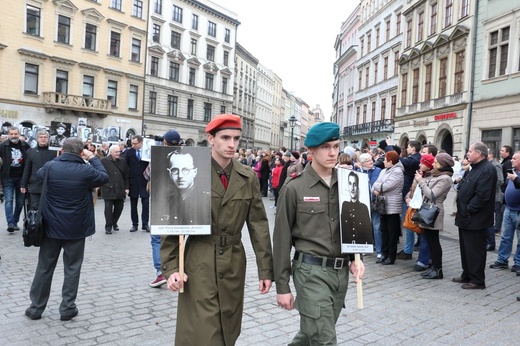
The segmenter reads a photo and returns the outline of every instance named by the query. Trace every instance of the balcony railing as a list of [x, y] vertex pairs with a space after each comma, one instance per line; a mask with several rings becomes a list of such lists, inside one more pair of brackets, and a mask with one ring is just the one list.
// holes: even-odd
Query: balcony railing
[[372, 122], [344, 127], [342, 133], [344, 136], [348, 136], [366, 134], [381, 132], [394, 132], [394, 120], [390, 119], [385, 119], [383, 120], [379, 120]]
[[397, 117], [402, 116], [430, 110], [434, 110], [463, 103], [466, 102], [467, 93], [457, 93], [455, 94], [449, 95], [435, 99], [430, 100], [401, 107], [397, 109]]
[[58, 93], [59, 92], [43, 92], [43, 103], [47, 109], [64, 109], [76, 111], [107, 114], [111, 112], [111, 100], [103, 99]]

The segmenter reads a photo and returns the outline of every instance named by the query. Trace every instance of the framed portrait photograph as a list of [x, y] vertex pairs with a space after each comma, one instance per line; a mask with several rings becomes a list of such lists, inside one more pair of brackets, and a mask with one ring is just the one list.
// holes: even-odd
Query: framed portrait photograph
[[342, 168], [338, 168], [338, 188], [340, 208], [341, 247], [342, 253], [373, 253], [373, 247], [374, 243], [372, 229], [370, 203], [370, 191], [369, 178], [367, 173], [358, 172], [348, 169]]
[[211, 149], [207, 147], [198, 147], [184, 146], [180, 147], [160, 146], [151, 146], [151, 206], [150, 210], [151, 228], [151, 234], [160, 235], [206, 235], [211, 234]]
[[49, 148], [52, 150], [61, 150], [63, 143], [66, 138], [70, 137], [71, 123], [66, 123], [62, 122], [52, 121], [51, 124], [50, 129]]

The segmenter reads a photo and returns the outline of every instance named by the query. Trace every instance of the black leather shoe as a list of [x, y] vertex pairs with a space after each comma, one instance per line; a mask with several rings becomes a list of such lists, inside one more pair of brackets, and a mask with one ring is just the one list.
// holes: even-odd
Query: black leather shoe
[[465, 279], [461, 277], [457, 277], [459, 278], [454, 278], [453, 277], [452, 282], [457, 283], [469, 283], [470, 281], [469, 279]]
[[111, 232], [112, 227], [105, 227], [105, 233], [108, 234], [112, 234], [112, 230]]
[[517, 299], [517, 301], [520, 301], [520, 296], [518, 296]]
[[471, 283], [466, 283], [461, 286], [462, 289], [484, 289], [487, 287], [484, 285], [479, 285], [469, 282]]
[[412, 254], [408, 254], [403, 251], [402, 251], [398, 253], [396, 258], [398, 259], [405, 260], [411, 260], [412, 258]]
[[137, 225], [134, 225], [130, 230], [130, 232], [134, 232], [138, 231], [138, 229]]
[[150, 232], [150, 227], [147, 225], [143, 225], [142, 227], [142, 231], [143, 230], [147, 232]]
[[78, 310], [76, 307], [73, 312], [69, 315], [62, 315], [60, 318], [61, 321], [68, 321], [77, 316], [79, 311]]
[[427, 267], [423, 267], [418, 264], [417, 264], [415, 265], [414, 265], [412, 269], [414, 270], [412, 271], [420, 272], [424, 271], [428, 269]]
[[116, 225], [117, 226], [113, 226], [113, 230], [115, 231], [119, 231], [119, 227]]
[[395, 259], [393, 260], [389, 258], [386, 259], [380, 263], [383, 265], [393, 265], [395, 263]]
[[508, 264], [497, 261], [490, 265], [490, 268], [495, 269], [508, 269]]
[[34, 315], [30, 313], [30, 308], [27, 308], [25, 312], [25, 317], [26, 315], [29, 319], [33, 320], [37, 320], [41, 319], [41, 315]]

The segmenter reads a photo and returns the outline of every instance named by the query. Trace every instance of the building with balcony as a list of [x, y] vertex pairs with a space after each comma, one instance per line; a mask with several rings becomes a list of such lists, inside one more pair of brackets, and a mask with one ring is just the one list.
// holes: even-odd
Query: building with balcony
[[35, 126], [50, 128], [53, 122], [64, 122], [68, 128], [67, 135], [84, 137], [89, 133], [97, 133], [99, 141], [105, 137], [108, 127], [118, 129], [120, 138], [124, 139], [141, 132], [143, 103], [146, 32], [146, 21], [148, 14], [148, 1], [113, 1], [26, 0], [13, 2], [2, 16], [2, 29], [0, 35], [0, 114], [2, 121], [7, 121], [29, 131]]
[[361, 22], [358, 28], [358, 47], [357, 51], [356, 72], [357, 79], [354, 83], [354, 103], [350, 104], [348, 124], [343, 130], [351, 145], [363, 149], [376, 146], [379, 141], [389, 136], [393, 137], [398, 82], [397, 63], [401, 48], [401, 19], [402, 1], [395, 0], [383, 1], [364, 1], [360, 5], [360, 18]]
[[476, 19], [478, 23], [475, 56], [474, 95], [474, 100], [468, 121], [469, 134], [467, 138], [466, 147], [469, 147], [470, 141], [482, 140], [497, 156], [502, 145], [511, 145], [515, 151], [520, 150], [520, 12], [520, 5], [516, 2], [480, 0]]
[[170, 128], [176, 128], [187, 145], [207, 145], [205, 129], [208, 122], [217, 114], [232, 112], [235, 72], [235, 50], [236, 34], [239, 23], [234, 13], [208, 0], [151, 0], [150, 5], [150, 17], [148, 27], [148, 39], [146, 67], [146, 83], [144, 99], [144, 127], [147, 134], [162, 134]]
[[255, 148], [260, 149], [271, 149], [272, 130], [272, 126], [274, 114], [273, 108], [274, 96], [274, 72], [260, 63], [259, 63], [257, 68], [256, 101], [254, 135], [255, 139]]
[[402, 9], [403, 43], [402, 53], [399, 62], [399, 86], [397, 102], [398, 108], [395, 120], [395, 135], [397, 142], [404, 147], [410, 139], [425, 143], [431, 143], [453, 155], [462, 155], [465, 150], [466, 137], [469, 132], [464, 121], [468, 115], [468, 105], [471, 87], [472, 65], [471, 57], [475, 54], [472, 45], [475, 2], [468, 0], [449, 0], [443, 1], [407, 0]]
[[271, 146], [274, 150], [278, 150], [282, 145], [282, 139], [284, 135], [285, 127], [285, 123], [281, 120], [283, 119], [285, 99], [283, 97], [283, 83], [281, 78], [273, 72], [274, 83], [273, 98], [273, 116], [271, 126]]

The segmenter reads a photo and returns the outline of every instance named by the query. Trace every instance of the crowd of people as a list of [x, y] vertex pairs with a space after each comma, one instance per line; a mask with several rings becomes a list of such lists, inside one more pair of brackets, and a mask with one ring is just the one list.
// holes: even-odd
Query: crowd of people
[[[198, 256], [196, 260], [188, 258], [185, 275], [179, 273], [179, 237], [151, 235], [151, 252], [156, 275], [150, 287], [166, 285], [171, 291], [186, 290], [179, 297], [178, 309], [182, 315], [177, 324], [176, 340], [177, 344], [234, 344], [240, 334], [245, 280], [245, 256], [241, 242], [242, 226], [247, 224], [257, 261], [260, 293], [266, 294], [275, 280], [278, 305], [285, 309], [299, 309], [301, 324], [293, 343], [335, 344], [335, 326], [345, 298], [349, 273], [362, 279], [365, 265], [341, 250], [341, 227], [352, 224], [340, 219], [350, 214], [341, 212], [338, 188], [338, 170], [344, 169], [367, 174], [370, 200], [383, 195], [385, 202], [384, 211], [370, 210], [372, 238], [377, 262], [388, 267], [398, 260], [412, 260], [415, 248], [419, 253], [411, 270], [418, 272], [423, 279], [443, 279], [443, 253], [439, 238], [449, 217], [453, 217], [459, 233], [462, 273], [452, 280], [466, 290], [485, 289], [485, 267], [487, 252], [496, 250], [495, 237], [498, 232], [501, 236], [497, 259], [490, 267], [494, 269], [508, 269], [514, 241], [520, 221], [520, 154], [507, 145], [500, 149], [500, 163], [484, 143], [474, 142], [462, 161], [432, 145], [410, 140], [405, 149], [392, 144], [390, 138], [380, 141], [376, 147], [360, 150], [350, 146], [340, 149], [338, 125], [326, 121], [310, 128], [305, 141], [306, 151], [281, 149], [259, 151], [238, 148], [241, 132], [240, 117], [224, 113], [214, 118], [205, 129], [211, 148], [211, 235], [188, 237], [186, 251], [187, 256]], [[62, 320], [67, 321], [78, 315], [76, 300], [86, 237], [95, 233], [94, 204], [98, 194], [104, 201], [105, 235], [117, 232], [126, 196], [130, 198], [131, 232], [150, 231], [150, 194], [151, 162], [143, 160], [143, 136], [132, 137], [130, 149], [123, 143], [98, 148], [89, 141], [84, 143], [77, 138], [64, 138], [60, 152], [49, 149], [50, 135], [44, 128], [36, 132], [37, 146], [31, 148], [20, 137], [19, 128], [10, 127], [5, 141], [0, 144], [0, 170], [8, 233], [18, 231], [21, 212], [25, 202], [29, 209], [41, 209], [47, 234], [41, 245], [26, 316], [32, 319], [40, 319], [49, 298], [52, 275], [62, 248], [64, 267], [63, 300], [59, 310]], [[165, 197], [173, 206], [191, 192], [197, 171], [190, 155], [173, 152], [168, 157], [168, 173], [177, 194]], [[421, 191], [422, 203], [436, 204], [440, 211], [433, 225], [418, 224], [419, 231], [405, 229], [403, 220], [416, 191]], [[272, 244], [262, 197], [273, 199], [276, 217]], [[181, 136], [176, 130], [168, 130], [163, 137], [163, 146], [182, 146]], [[354, 174], [349, 178], [351, 203], [359, 203], [359, 178]], [[451, 188], [457, 193], [452, 215], [445, 215], [444, 202]], [[511, 270], [520, 276], [520, 245], [518, 243]], [[289, 285], [292, 276], [297, 294], [294, 298]], [[403, 236], [403, 250], [397, 253], [398, 241]], [[339, 280], [340, 284], [333, 287], [327, 284], [331, 280]], [[309, 270], [316, 265], [323, 266], [322, 272]], [[205, 332], [194, 332], [201, 323]], [[41, 184], [46, 176], [48, 185], [44, 189]], [[57, 192], [64, 190], [72, 192], [64, 195]]]

